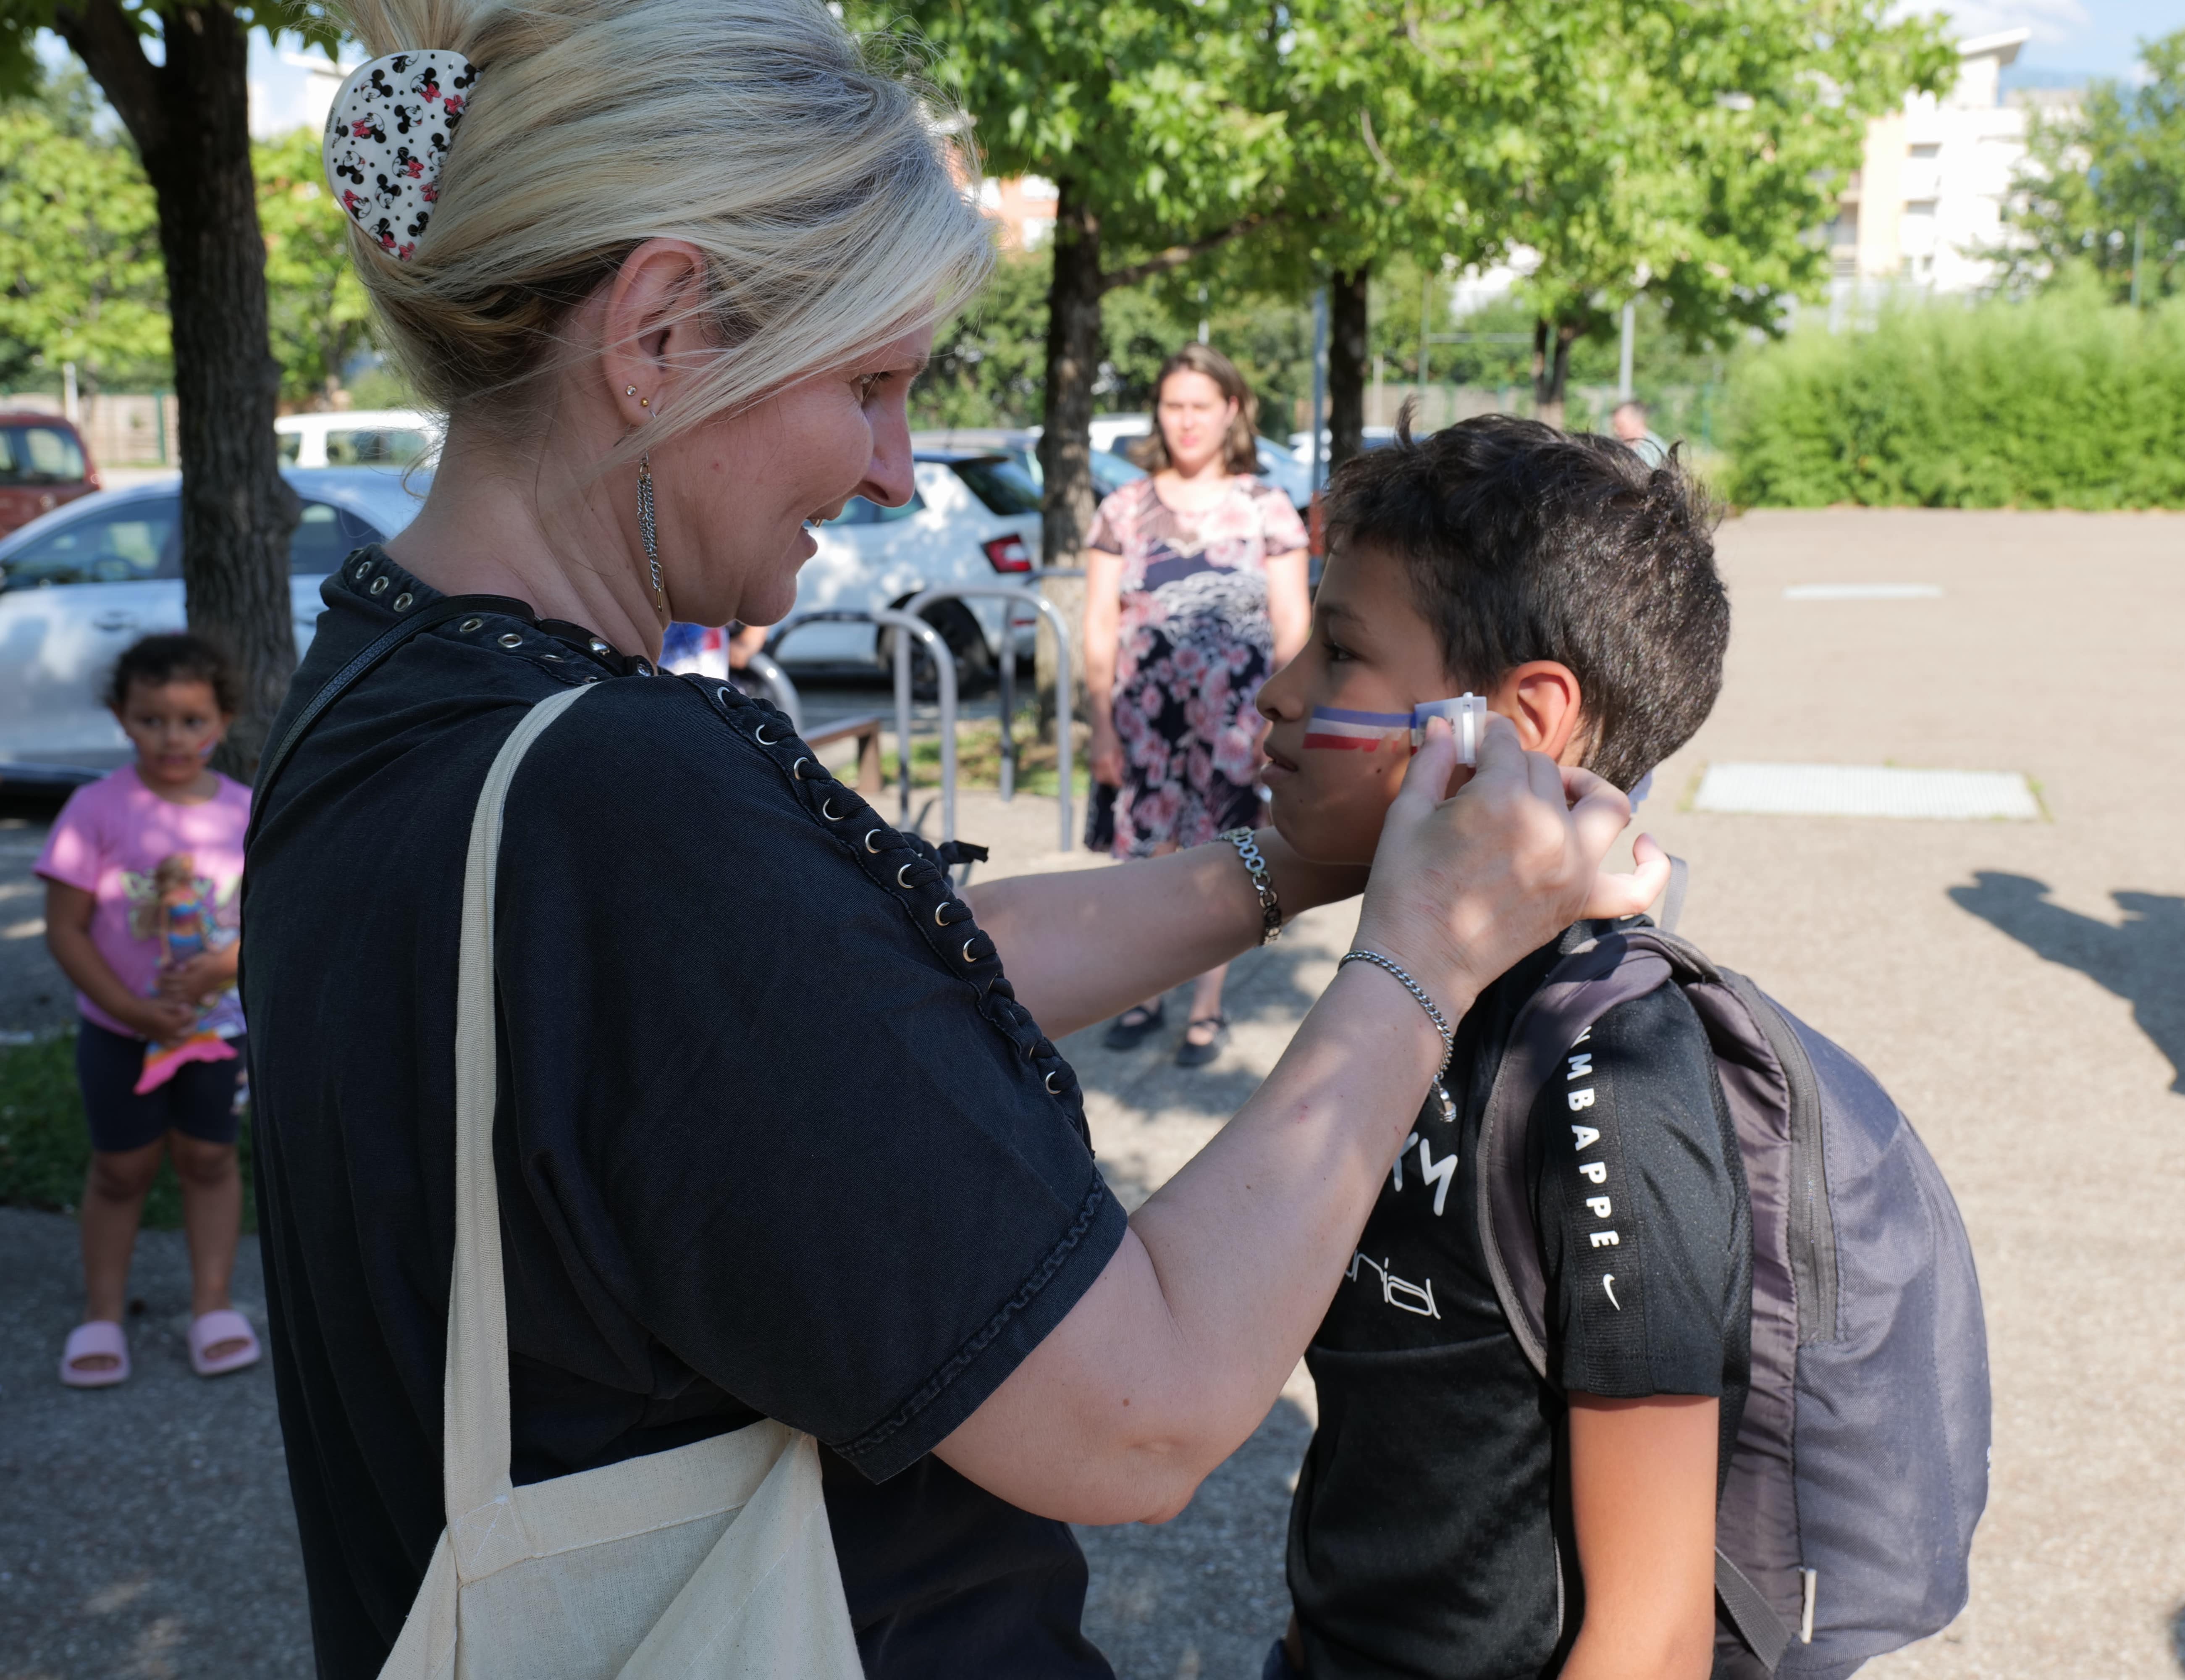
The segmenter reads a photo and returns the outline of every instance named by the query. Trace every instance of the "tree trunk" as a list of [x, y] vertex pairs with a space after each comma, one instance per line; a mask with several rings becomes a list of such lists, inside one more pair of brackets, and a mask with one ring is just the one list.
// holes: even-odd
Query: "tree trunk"
[[1042, 506], [1042, 563], [1048, 567], [1076, 566], [1096, 506], [1089, 463], [1089, 425], [1101, 346], [1101, 249], [1098, 216], [1081, 199], [1073, 182], [1061, 182], [1054, 231], [1040, 456], [1044, 480]]
[[1533, 369], [1535, 418], [1560, 429], [1564, 426], [1569, 352], [1579, 330], [1574, 326], [1553, 322], [1543, 317], [1536, 319]]
[[1330, 444], [1327, 459], [1331, 473], [1363, 451], [1366, 388], [1368, 367], [1370, 268], [1362, 266], [1350, 274], [1335, 273], [1329, 288], [1328, 392]]
[[248, 124], [247, 30], [225, 6], [179, 6], [164, 14], [164, 64], [150, 64], [117, 0], [90, 0], [56, 10], [56, 28], [92, 71], [131, 135], [156, 195], [169, 296], [182, 467], [181, 534], [187, 616], [192, 630], [222, 645], [236, 662], [243, 694], [234, 727], [214, 763], [238, 779], [249, 780], [296, 664], [287, 561], [299, 504], [281, 476], [273, 428], [281, 374], [270, 348], [263, 240], [258, 220]]
[[[1089, 425], [1101, 348], [1103, 283], [1099, 219], [1076, 182], [1061, 181], [1054, 227], [1040, 458], [1043, 477], [1042, 565], [1050, 568], [1076, 568], [1097, 505], [1090, 469]], [[1073, 624], [1072, 671], [1081, 673], [1082, 584], [1075, 580], [1050, 580], [1042, 586]], [[1043, 735], [1053, 729], [1054, 667], [1045, 636], [1039, 640], [1040, 724]], [[1083, 716], [1081, 674], [1073, 682], [1073, 708]]]

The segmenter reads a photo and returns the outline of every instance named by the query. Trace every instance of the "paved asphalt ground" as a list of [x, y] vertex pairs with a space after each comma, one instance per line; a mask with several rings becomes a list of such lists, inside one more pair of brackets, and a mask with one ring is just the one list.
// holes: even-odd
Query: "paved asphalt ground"
[[[2185, 646], [2185, 519], [2147, 516], [1837, 512], [1749, 515], [1724, 527], [1720, 545], [1738, 610], [1728, 686], [1707, 729], [1660, 774], [1644, 823], [1695, 868], [1684, 930], [1859, 1054], [1896, 1093], [1959, 1196], [1983, 1272], [1996, 1396], [1994, 1477], [1967, 1610], [1943, 1635], [1863, 1670], [1880, 1680], [2150, 1680], [2185, 1669], [2185, 1459], [2177, 1450], [2179, 1187], [2185, 1180], [2185, 764], [2176, 730]], [[62, 1217], [0, 1211], [0, 1677], [304, 1675], [309, 1669], [269, 1381], [263, 1370], [204, 1385], [187, 1373], [178, 1318], [187, 1303], [178, 1238], [147, 1237], [135, 1280], [137, 1378], [109, 1394], [72, 1395], [53, 1382], [52, 1362], [75, 1310], [72, 1228]], [[1087, 1626], [1128, 1680], [1249, 1679], [1286, 1610], [1279, 1563], [1289, 1486], [1314, 1409], [1300, 1379], [1247, 1446], [1168, 1526], [1087, 1532], [1094, 1581]], [[1154, 1044], [1118, 1056], [1086, 1033], [1066, 1045], [1086, 1078], [1101, 1157], [1126, 1201], [1143, 1199], [1201, 1144], [1263, 1077], [1347, 941], [1349, 916], [1329, 910], [1232, 971], [1235, 1038], [1214, 1068], [1187, 1075]], [[2035, 779], [2048, 815], [2035, 823], [1739, 817], [1687, 809], [1703, 765], [1733, 759], [2018, 770]], [[42, 1025], [56, 1011], [24, 878], [39, 824], [20, 813], [0, 843], [0, 1029]], [[1060, 868], [1050, 805], [965, 796], [962, 832], [999, 844], [992, 870]], [[1788, 602], [1794, 583], [1937, 584], [1940, 599]], [[258, 1297], [255, 1258], [247, 1245], [238, 1297]]]

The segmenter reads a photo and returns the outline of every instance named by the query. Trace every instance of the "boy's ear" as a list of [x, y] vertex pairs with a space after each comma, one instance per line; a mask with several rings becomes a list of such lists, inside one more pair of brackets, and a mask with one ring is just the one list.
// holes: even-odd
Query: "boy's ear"
[[1512, 720], [1526, 749], [1545, 754], [1559, 763], [1573, 762], [1584, 744], [1581, 689], [1574, 673], [1558, 662], [1544, 660], [1523, 663], [1509, 672], [1489, 696], [1489, 708]]

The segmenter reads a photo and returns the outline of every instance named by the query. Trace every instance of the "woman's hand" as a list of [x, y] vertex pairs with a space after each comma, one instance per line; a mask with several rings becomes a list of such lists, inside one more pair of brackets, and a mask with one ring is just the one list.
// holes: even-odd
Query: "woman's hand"
[[1525, 752], [1508, 720], [1490, 714], [1479, 746], [1477, 771], [1455, 798], [1442, 797], [1460, 762], [1453, 735], [1445, 720], [1434, 719], [1384, 823], [1361, 916], [1357, 942], [1403, 965], [1455, 1020], [1472, 999], [1519, 959], [1547, 942], [1597, 903], [1620, 903], [1644, 888], [1651, 863], [1619, 888], [1601, 884], [1598, 862], [1629, 821], [1629, 804], [1623, 793], [1586, 771], [1561, 768], [1545, 755]]
[[1125, 758], [1119, 736], [1109, 717], [1104, 714], [1097, 716], [1092, 725], [1088, 753], [1090, 776], [1093, 782], [1120, 788], [1125, 776]]

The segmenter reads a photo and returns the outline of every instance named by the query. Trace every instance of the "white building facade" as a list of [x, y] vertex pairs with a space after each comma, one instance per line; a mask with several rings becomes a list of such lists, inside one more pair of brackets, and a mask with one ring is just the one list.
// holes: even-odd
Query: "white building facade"
[[2027, 109], [2016, 99], [2005, 102], [2000, 76], [2030, 37], [2030, 30], [2019, 29], [1960, 41], [1959, 81], [1945, 95], [1911, 94], [1900, 111], [1869, 122], [1861, 168], [1841, 194], [1838, 218], [1829, 231], [1839, 298], [1883, 285], [1907, 283], [1936, 293], [1969, 293], [1991, 283], [1995, 265], [1990, 254], [2006, 239], [2004, 215], [2019, 166], [2026, 156]]

